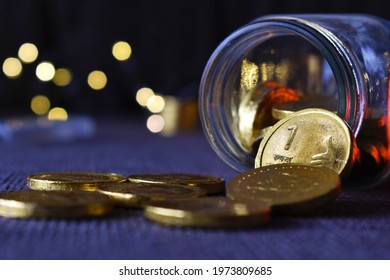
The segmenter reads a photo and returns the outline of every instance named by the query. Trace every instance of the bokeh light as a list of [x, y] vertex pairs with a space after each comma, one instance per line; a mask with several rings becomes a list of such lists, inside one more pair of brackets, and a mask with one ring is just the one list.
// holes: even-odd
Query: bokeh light
[[5, 75], [10, 78], [15, 78], [19, 77], [22, 71], [22, 65], [19, 59], [18, 58], [10, 57], [4, 60], [2, 67], [2, 69]]
[[154, 96], [154, 94], [153, 90], [147, 87], [142, 87], [144, 88], [139, 89], [136, 94], [136, 100], [141, 106], [146, 107], [148, 99], [152, 96]]
[[164, 119], [164, 129], [160, 132], [164, 135], [167, 136], [171, 136], [175, 134], [177, 132], [178, 128], [178, 122], [180, 115], [179, 117], [180, 104], [179, 100], [176, 97], [172, 96], [166, 96], [164, 97], [165, 103], [164, 110], [160, 113], [161, 115]]
[[26, 64], [34, 62], [37, 58], [39, 53], [37, 48], [34, 44], [30, 43], [25, 43], [21, 45], [18, 52], [18, 56], [22, 62], [26, 63]]
[[147, 120], [147, 124], [146, 125], [149, 130], [154, 133], [158, 133], [162, 131], [164, 128], [164, 123], [165, 125], [164, 118], [160, 115], [155, 114], [150, 116], [149, 116]]
[[41, 95], [36, 95], [38, 96], [33, 97], [31, 101], [31, 109], [35, 114], [39, 115], [43, 115], [49, 112], [51, 104], [50, 103], [49, 99], [45, 96]]
[[149, 97], [147, 101], [147, 108], [153, 113], [157, 113], [161, 112], [164, 108], [165, 104], [165, 101], [163, 97], [159, 95], [154, 95], [150, 97]]
[[68, 119], [68, 115], [65, 109], [61, 107], [55, 107], [51, 109], [48, 114], [48, 119], [52, 121], [65, 121]]
[[118, 41], [113, 45], [112, 52], [113, 55], [117, 60], [122, 61], [129, 59], [130, 56], [132, 51], [130, 45], [126, 42], [122, 41]]
[[96, 70], [94, 71], [92, 71], [88, 76], [88, 81], [87, 79], [88, 84], [92, 89], [96, 90], [100, 90], [104, 88], [106, 86], [107, 82], [107, 78], [104, 72]]
[[41, 62], [36, 68], [36, 76], [42, 81], [46, 82], [52, 80], [55, 74], [55, 69], [54, 65], [50, 62], [44, 61], [46, 62]]
[[54, 84], [58, 86], [67, 86], [72, 80], [72, 75], [71, 71], [65, 68], [58, 68], [57, 70], [56, 68], [55, 74], [52, 81], [53, 81]]

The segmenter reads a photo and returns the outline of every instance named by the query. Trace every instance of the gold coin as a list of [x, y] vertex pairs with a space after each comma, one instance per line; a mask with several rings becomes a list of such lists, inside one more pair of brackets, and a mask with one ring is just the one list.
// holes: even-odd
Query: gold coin
[[260, 203], [240, 203], [225, 198], [217, 197], [205, 197], [205, 198], [178, 200], [174, 201], [164, 201], [152, 202], [145, 207], [145, 216], [149, 219], [162, 224], [180, 226], [205, 227], [212, 227], [216, 228], [223, 227], [239, 227], [256, 226], [264, 224], [269, 221], [270, 211], [270, 206]]
[[333, 169], [345, 179], [354, 163], [358, 153], [356, 146], [356, 142], [351, 131], [344, 121], [335, 114], [324, 109], [306, 109], [297, 112], [279, 121], [267, 134], [261, 143], [255, 161], [255, 167], [265, 166], [284, 163], [295, 163], [299, 164], [323, 166]]
[[205, 190], [209, 194], [219, 194], [225, 192], [225, 179], [217, 177], [194, 174], [176, 173], [152, 173], [150, 174], [135, 174], [128, 176], [128, 181], [136, 183], [143, 183], [166, 184], [174, 184], [183, 185], [191, 187], [198, 187]]
[[104, 215], [110, 213], [113, 207], [112, 201], [105, 195], [97, 193], [80, 191], [42, 191], [26, 190], [28, 191], [5, 192], [0, 194], [0, 215], [4, 217], [19, 218], [73, 218]]
[[309, 213], [314, 210], [329, 203], [335, 199], [340, 191], [341, 185], [339, 176], [334, 170], [324, 167], [311, 166], [295, 164], [280, 164], [276, 165], [257, 168], [241, 174], [233, 178], [227, 186], [227, 196], [232, 199], [237, 201], [265, 203], [271, 205], [272, 213], [281, 214], [298, 214]]
[[34, 174], [27, 177], [27, 185], [30, 189], [39, 190], [72, 190], [95, 191], [98, 185], [104, 183], [118, 182], [125, 181], [126, 177], [118, 174], [110, 173], [103, 173], [81, 172], [54, 172], [50, 173], [46, 173]]
[[302, 99], [278, 103], [272, 107], [272, 115], [274, 119], [279, 120], [289, 116], [293, 113], [304, 109], [313, 108], [320, 108], [325, 109], [332, 112], [337, 113], [338, 107], [338, 102], [335, 98], [328, 96], [324, 96], [317, 95], [311, 96], [302, 97]]
[[141, 207], [146, 203], [152, 201], [156, 201], [172, 199], [195, 198], [207, 195], [206, 191], [197, 187], [189, 187], [182, 185], [168, 185], [148, 183], [140, 183], [125, 182], [121, 183], [101, 184], [96, 190], [110, 197], [114, 201], [120, 205], [130, 207]]

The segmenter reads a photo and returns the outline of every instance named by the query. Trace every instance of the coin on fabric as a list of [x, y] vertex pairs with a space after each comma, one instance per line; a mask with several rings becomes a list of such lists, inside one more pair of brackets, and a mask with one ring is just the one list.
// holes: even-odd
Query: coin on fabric
[[103, 184], [97, 187], [97, 191], [106, 195], [119, 205], [130, 207], [142, 207], [147, 202], [154, 201], [189, 198], [197, 198], [206, 195], [206, 191], [197, 187], [189, 187], [182, 185], [164, 184], [142, 183], [123, 182], [121, 183], [115, 183]]
[[191, 187], [198, 187], [202, 189], [206, 190], [207, 194], [220, 194], [225, 192], [225, 179], [217, 177], [194, 174], [176, 173], [152, 173], [150, 174], [134, 174], [127, 177], [130, 182], [139, 183], [169, 184], [175, 184], [183, 185]]
[[275, 104], [272, 108], [272, 115], [276, 120], [280, 120], [288, 116], [297, 111], [310, 108], [321, 108], [336, 113], [338, 109], [338, 103], [337, 99], [329, 96], [316, 95], [314, 96], [307, 96], [303, 97], [299, 100], [289, 101]]
[[33, 174], [27, 177], [27, 185], [30, 189], [39, 190], [72, 190], [94, 191], [99, 184], [105, 183], [109, 183], [125, 181], [126, 177], [118, 174], [110, 173], [77, 172], [52, 172], [50, 173], [45, 173]]
[[336, 198], [341, 189], [341, 185], [339, 175], [333, 170], [326, 167], [322, 167], [294, 164], [279, 164], [277, 165], [267, 166], [253, 169], [237, 176], [232, 179], [227, 186], [227, 197], [239, 202], [254, 202], [263, 203], [271, 205], [272, 213], [279, 214], [298, 214], [309, 213], [314, 210], [331, 202]]
[[80, 191], [40, 191], [28, 190], [26, 191], [20, 191], [0, 193], [0, 216], [14, 218], [77, 218], [95, 216], [101, 216], [110, 213], [113, 207], [112, 201], [106, 196], [100, 193]]
[[294, 113], [276, 123], [261, 142], [255, 160], [255, 167], [265, 166], [284, 163], [295, 163], [307, 165], [325, 166], [334, 170], [344, 178], [350, 171], [358, 155], [358, 151], [355, 139], [350, 129], [344, 121], [340, 117], [333, 113], [324, 109], [306, 109]]
[[270, 213], [270, 206], [259, 202], [253, 203], [245, 203], [237, 202], [221, 197], [204, 197], [202, 198], [151, 202], [144, 207], [145, 216], [149, 219], [162, 224], [176, 226], [206, 227], [213, 228], [246, 227], [256, 226], [264, 224], [269, 221]]

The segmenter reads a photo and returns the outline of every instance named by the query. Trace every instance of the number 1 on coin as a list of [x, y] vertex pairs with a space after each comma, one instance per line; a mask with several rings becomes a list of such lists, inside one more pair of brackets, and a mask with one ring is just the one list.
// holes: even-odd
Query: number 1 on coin
[[296, 125], [292, 125], [287, 128], [290, 132], [291, 132], [287, 142], [284, 148], [285, 150], [289, 150], [289, 149], [296, 134], [298, 127]]

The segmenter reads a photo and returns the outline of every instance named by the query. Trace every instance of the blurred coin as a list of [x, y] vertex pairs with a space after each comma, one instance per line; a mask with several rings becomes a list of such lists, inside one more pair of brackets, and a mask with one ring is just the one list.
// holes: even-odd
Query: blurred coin
[[313, 210], [325, 205], [329, 203], [335, 199], [340, 191], [341, 185], [339, 175], [333, 170], [325, 167], [321, 167], [293, 164], [280, 164], [276, 165], [257, 168], [241, 174], [232, 179], [227, 186], [227, 196], [236, 201], [265, 203], [271, 205], [272, 213], [281, 214], [298, 214], [309, 213]]
[[249, 93], [245, 97], [240, 103], [238, 111], [239, 129], [242, 146], [249, 151], [251, 151], [252, 145], [260, 130], [266, 127], [271, 126], [275, 123], [271, 111], [273, 106], [278, 103], [293, 100], [299, 100], [300, 98], [297, 92], [289, 88], [281, 86], [278, 82], [270, 81], [256, 87]]
[[282, 86], [276, 82], [259, 85], [249, 91], [241, 92], [241, 97], [238, 109], [238, 127], [240, 139], [240, 144], [241, 142], [243, 148], [249, 151], [251, 147], [253, 140], [253, 125], [259, 105], [268, 93], [276, 87]]
[[50, 173], [46, 173], [34, 174], [27, 177], [27, 185], [30, 189], [39, 190], [75, 190], [94, 191], [99, 184], [106, 183], [126, 181], [126, 177], [118, 174], [110, 173], [103, 173], [81, 172], [52, 172]]
[[270, 207], [262, 203], [240, 203], [225, 198], [217, 197], [206, 197], [204, 198], [179, 200], [173, 201], [164, 201], [152, 202], [145, 207], [145, 216], [151, 220], [162, 224], [180, 226], [205, 227], [212, 227], [216, 228], [223, 227], [242, 227], [262, 225], [269, 221]]
[[288, 116], [297, 111], [310, 108], [320, 108], [325, 109], [332, 112], [337, 113], [338, 107], [338, 102], [335, 98], [328, 96], [318, 95], [313, 96], [306, 96], [299, 100], [289, 101], [275, 104], [272, 108], [272, 115], [276, 120], [280, 120]]
[[73, 218], [104, 215], [110, 213], [113, 207], [112, 202], [107, 196], [99, 193], [79, 191], [38, 191], [28, 190], [26, 191], [21, 191], [0, 193], [0, 215], [4, 217], [19, 218]]
[[255, 161], [255, 167], [265, 166], [284, 163], [295, 163], [299, 164], [323, 166], [333, 169], [345, 179], [353, 165], [358, 154], [358, 150], [356, 147], [356, 142], [351, 131], [344, 121], [337, 115], [324, 109], [306, 109], [298, 111], [276, 123], [261, 142]]
[[101, 184], [96, 190], [108, 196], [119, 205], [130, 207], [141, 207], [146, 202], [172, 199], [195, 198], [207, 195], [206, 191], [197, 187], [189, 187], [182, 185], [175, 185], [169, 184], [165, 185], [161, 184], [145, 183], [140, 183], [125, 182], [121, 183]]
[[128, 176], [128, 181], [136, 183], [143, 183], [166, 184], [175, 184], [183, 185], [191, 187], [198, 187], [205, 190], [209, 194], [219, 194], [225, 192], [225, 181], [223, 178], [194, 174], [170, 173], [153, 173], [149, 174], [135, 174]]

